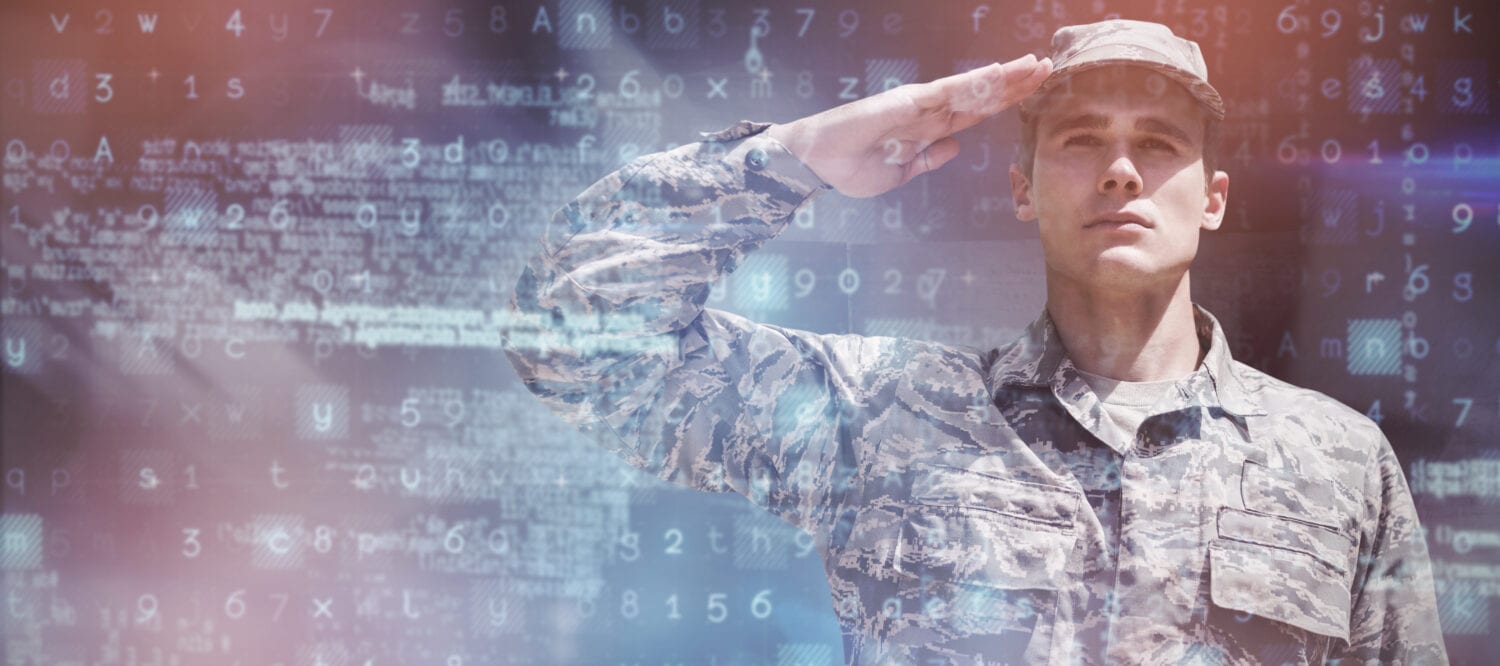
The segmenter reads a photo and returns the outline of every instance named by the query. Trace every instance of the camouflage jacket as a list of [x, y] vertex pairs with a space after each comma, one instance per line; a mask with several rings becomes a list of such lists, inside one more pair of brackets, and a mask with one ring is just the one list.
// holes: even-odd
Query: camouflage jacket
[[507, 353], [529, 390], [569, 422], [594, 433], [629, 463], [669, 481], [703, 490], [735, 492], [817, 537], [850, 663], [1318, 663], [1339, 658], [1359, 663], [1445, 663], [1427, 549], [1405, 478], [1388, 440], [1371, 420], [1322, 394], [1290, 385], [1232, 360], [1216, 319], [1195, 306], [1204, 363], [1156, 405], [1131, 442], [1105, 426], [1102, 405], [1071, 364], [1045, 311], [1020, 339], [989, 351], [897, 338], [820, 334], [761, 324], [704, 306], [711, 284], [787, 225], [797, 207], [827, 187], [777, 141], [757, 134], [769, 124], [744, 121], [705, 140], [639, 158], [595, 183], [555, 215], [516, 288]]

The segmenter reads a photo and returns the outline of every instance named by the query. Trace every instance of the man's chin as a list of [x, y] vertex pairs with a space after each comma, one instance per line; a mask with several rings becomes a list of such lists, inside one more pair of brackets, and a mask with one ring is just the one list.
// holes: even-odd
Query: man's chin
[[1149, 283], [1159, 282], [1170, 272], [1167, 268], [1140, 248], [1128, 246], [1115, 246], [1101, 252], [1086, 263], [1084, 272], [1092, 283], [1100, 285], [1116, 285], [1124, 287], [1134, 287]]

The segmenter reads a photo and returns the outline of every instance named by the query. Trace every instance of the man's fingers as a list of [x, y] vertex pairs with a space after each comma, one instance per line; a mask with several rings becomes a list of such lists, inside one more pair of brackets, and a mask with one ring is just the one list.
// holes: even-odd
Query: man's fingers
[[1029, 62], [1014, 60], [997, 67], [992, 65], [993, 71], [986, 72], [980, 83], [972, 84], [970, 92], [975, 94], [981, 106], [979, 112], [993, 114], [1019, 101], [1034, 92], [1051, 73], [1052, 65], [1049, 57]]
[[1015, 94], [1012, 98], [1013, 102], [1018, 102], [1036, 91], [1052, 72], [1053, 66], [1050, 57], [1045, 57], [1038, 62], [1036, 67], [1020, 82], [1013, 89]]
[[1039, 61], [1029, 55], [1006, 63], [998, 63], [938, 81], [943, 84], [942, 91], [948, 100], [950, 124], [946, 133], [953, 133], [969, 127], [992, 115], [1000, 112], [1034, 92], [1051, 73], [1051, 62], [1048, 57]]
[[906, 171], [903, 183], [923, 173], [934, 171], [953, 159], [959, 154], [959, 142], [952, 137], [948, 136], [935, 141], [920, 152], [906, 166]]

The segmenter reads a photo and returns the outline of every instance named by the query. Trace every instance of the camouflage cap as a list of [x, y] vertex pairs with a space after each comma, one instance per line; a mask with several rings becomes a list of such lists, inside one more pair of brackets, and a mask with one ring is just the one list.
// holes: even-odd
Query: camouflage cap
[[1024, 111], [1045, 93], [1069, 77], [1081, 72], [1107, 65], [1130, 65], [1144, 67], [1158, 72], [1181, 84], [1218, 119], [1224, 118], [1224, 106], [1221, 96], [1208, 82], [1206, 64], [1197, 43], [1177, 36], [1167, 27], [1157, 23], [1120, 19], [1115, 19], [1082, 25], [1066, 26], [1056, 30], [1051, 45], [1052, 73], [1022, 106]]

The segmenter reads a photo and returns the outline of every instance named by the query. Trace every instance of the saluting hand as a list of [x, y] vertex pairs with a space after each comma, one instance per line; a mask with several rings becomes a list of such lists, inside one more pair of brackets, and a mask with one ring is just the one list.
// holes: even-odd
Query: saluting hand
[[938, 168], [958, 155], [959, 143], [952, 135], [1015, 104], [1036, 90], [1052, 70], [1051, 60], [1030, 55], [924, 83], [907, 84], [766, 130], [767, 134], [781, 142], [825, 182], [847, 197], [872, 197], [891, 191], [922, 173]]

